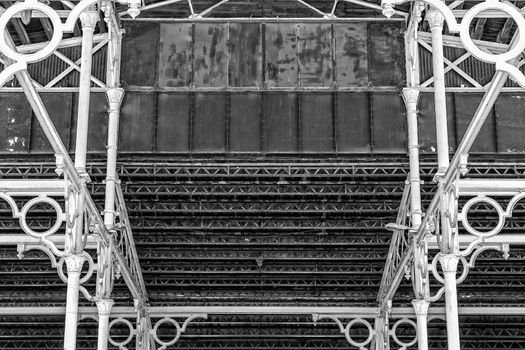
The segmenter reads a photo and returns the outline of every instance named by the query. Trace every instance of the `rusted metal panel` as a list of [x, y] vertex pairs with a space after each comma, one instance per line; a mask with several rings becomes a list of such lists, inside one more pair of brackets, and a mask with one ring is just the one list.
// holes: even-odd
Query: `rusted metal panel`
[[267, 23], [265, 27], [265, 78], [266, 82], [269, 87], [296, 87], [298, 83], [297, 43], [297, 25], [292, 23]]
[[336, 80], [339, 87], [367, 86], [368, 82], [368, 62], [367, 57], [368, 53], [367, 40], [367, 23], [347, 23], [343, 24], [333, 24], [335, 52], [336, 72]]
[[196, 152], [224, 152], [226, 149], [226, 124], [227, 102], [227, 95], [223, 93], [197, 93], [195, 96], [195, 111], [192, 122], [192, 141], [193, 145], [192, 150]]
[[402, 83], [405, 79], [405, 66], [404, 43], [403, 35], [401, 26], [397, 23], [368, 23], [368, 65], [369, 83], [373, 86], [396, 86]]
[[197, 87], [225, 87], [227, 84], [228, 50], [228, 27], [227, 23], [204, 23], [194, 26], [194, 47], [193, 80]]
[[157, 118], [156, 132], [157, 136], [157, 151], [182, 152], [189, 152], [189, 137], [190, 133], [189, 124], [191, 97], [189, 93], [183, 92], [179, 93], [161, 93], [158, 95]]
[[[87, 150], [88, 152], [105, 151], [107, 142], [108, 110], [107, 99], [105, 93], [91, 93], [90, 99], [89, 114], [88, 141]], [[78, 109], [78, 95], [76, 92], [73, 96], [73, 106], [72, 111], [70, 144], [73, 150], [76, 142], [76, 133]]]
[[[456, 128], [459, 142], [461, 140], [477, 109], [484, 93], [476, 93], [470, 92], [468, 93], [455, 93], [455, 100], [456, 122]], [[471, 149], [472, 152], [497, 152], [496, 141], [494, 108], [492, 109], [477, 137]]]
[[261, 109], [262, 97], [260, 93], [231, 93], [230, 98], [230, 149], [233, 152], [255, 152], [259, 151], [260, 139]]
[[125, 22], [125, 35], [122, 46], [122, 57], [125, 64], [121, 64], [121, 79], [126, 85], [145, 86], [153, 86], [156, 80], [157, 66], [157, 58], [160, 27], [160, 23], [147, 23], [143, 22], [137, 23], [129, 22]]
[[525, 94], [509, 93], [501, 93], [496, 102], [495, 107], [497, 126], [497, 132], [498, 150], [503, 153], [510, 152], [525, 152], [525, 122], [525, 118], [523, 118], [523, 111], [525, 111]]
[[372, 92], [370, 95], [370, 114], [372, 121], [373, 134], [372, 141], [373, 151], [380, 153], [405, 153], [407, 149], [406, 146], [406, 127], [405, 114], [403, 108], [403, 101], [397, 92]]
[[302, 152], [317, 152], [326, 153], [334, 151], [333, 109], [333, 101], [332, 93], [310, 92], [306, 93], [301, 93], [301, 116], [300, 127], [302, 139]]
[[27, 153], [29, 150], [31, 119], [31, 108], [23, 93], [0, 93], [0, 151], [4, 153], [20, 152]]
[[298, 49], [299, 85], [311, 87], [329, 87], [332, 83], [332, 31], [331, 24], [321, 23], [304, 23], [298, 25]]
[[336, 117], [336, 126], [337, 149], [339, 152], [358, 153], [369, 153], [371, 150], [371, 146], [369, 108], [369, 103], [368, 92], [337, 92]]
[[[423, 153], [437, 153], [436, 130], [436, 125], [434, 99], [434, 94], [431, 92], [420, 93], [420, 96], [418, 106], [418, 124], [420, 151]], [[447, 112], [448, 138], [450, 151], [455, 150], [457, 145], [455, 127], [456, 129], [454, 102], [454, 98], [453, 93], [446, 93]]]
[[160, 28], [159, 63], [159, 77], [158, 79], [160, 87], [175, 87], [188, 86], [192, 80], [192, 59], [193, 25], [190, 23], [161, 23]]
[[155, 105], [155, 101], [156, 97], [155, 93], [135, 92], [127, 92], [124, 98], [121, 110], [120, 127], [120, 145], [119, 149], [123, 151], [152, 151], [154, 148], [154, 129], [156, 112]]
[[272, 92], [264, 95], [265, 129], [266, 146], [268, 152], [298, 152], [297, 141], [298, 122], [297, 113], [297, 94], [286, 92]]
[[256, 87], [261, 85], [262, 81], [262, 24], [258, 23], [229, 23], [229, 54], [228, 85], [235, 87]]
[[[73, 93], [39, 93], [52, 121], [64, 144], [69, 150], [74, 150], [74, 147], [71, 147], [71, 124], [73, 105]], [[39, 153], [42, 152], [54, 152], [44, 132], [35, 116], [33, 116], [31, 130], [31, 152]]]

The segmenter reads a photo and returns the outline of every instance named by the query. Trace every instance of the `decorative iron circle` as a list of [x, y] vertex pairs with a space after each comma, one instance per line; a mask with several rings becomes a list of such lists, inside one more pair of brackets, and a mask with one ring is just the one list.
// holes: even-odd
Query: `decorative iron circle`
[[[22, 228], [26, 233], [36, 238], [45, 238], [57, 232], [57, 231], [61, 226], [64, 219], [64, 215], [60, 206], [57, 201], [49, 197], [45, 196], [40, 196], [32, 199], [27, 202], [23, 207], [20, 213], [19, 221]], [[56, 221], [52, 227], [45, 231], [41, 232], [35, 231], [28, 226], [26, 217], [29, 210], [34, 206], [41, 203], [45, 203], [52, 206], [56, 213]]]
[[[496, 0], [487, 0], [474, 6], [466, 13], [461, 23], [460, 38], [465, 48], [477, 58], [483, 61], [491, 63], [506, 62], [519, 56], [525, 50], [525, 41], [522, 37], [525, 33], [525, 19], [523, 16], [517, 9], [510, 5]], [[505, 53], [497, 54], [488, 53], [483, 51], [477, 47], [470, 36], [470, 24], [477, 15], [486, 10], [497, 10], [507, 13], [516, 23], [520, 37], [515, 46]]]
[[[361, 318], [357, 318], [352, 320], [347, 324], [347, 325], [345, 329], [345, 335], [349, 343], [354, 346], [359, 348], [363, 347], [368, 344], [372, 340], [374, 333], [372, 328], [369, 322]], [[369, 334], [368, 338], [362, 342], [356, 342], [350, 335], [350, 330], [352, 326], [357, 323], [357, 324], [361, 324], [367, 327]]]
[[[0, 17], [0, 42], [1, 52], [6, 56], [16, 62], [36, 62], [42, 60], [51, 55], [58, 46], [63, 36], [62, 25], [61, 19], [56, 11], [49, 6], [34, 0], [27, 0], [15, 4], [6, 9]], [[51, 39], [45, 47], [33, 53], [27, 54], [17, 52], [15, 49], [11, 48], [8, 44], [4, 35], [10, 20], [18, 13], [28, 10], [32, 10], [39, 11], [47, 15], [53, 26], [53, 34]]]
[[[504, 212], [502, 208], [497, 201], [489, 197], [480, 196], [469, 199], [462, 209], [462, 221], [463, 225], [468, 232], [473, 235], [479, 237], [488, 238], [494, 236], [500, 232], [504, 225]], [[473, 205], [478, 203], [485, 203], [490, 205], [497, 211], [498, 215], [498, 221], [496, 225], [492, 230], [484, 232], [474, 229], [470, 223], [468, 219], [468, 214]]]
[[[391, 335], [395, 342], [402, 347], [407, 348], [413, 345], [417, 342], [417, 324], [412, 320], [405, 318], [404, 318], [395, 322], [393, 326], [391, 331]], [[397, 329], [400, 325], [405, 323], [410, 324], [416, 331], [416, 335], [414, 335], [414, 337], [410, 342], [406, 343], [400, 340], [399, 339], [396, 334]]]
[[[127, 320], [121, 317], [118, 318], [113, 320], [109, 323], [108, 332], [108, 340], [111, 344], [120, 348], [122, 348], [132, 340], [135, 333], [134, 328], [130, 321]], [[123, 341], [121, 342], [115, 342], [111, 336], [111, 329], [115, 324], [119, 324], [120, 323], [127, 325], [129, 329], [129, 334], [127, 338]]]

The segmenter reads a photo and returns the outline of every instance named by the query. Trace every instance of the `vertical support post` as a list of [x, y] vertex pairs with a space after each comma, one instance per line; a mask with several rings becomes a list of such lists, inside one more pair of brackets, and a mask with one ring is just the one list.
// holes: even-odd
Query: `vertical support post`
[[413, 300], [412, 303], [415, 311], [417, 326], [417, 336], [418, 350], [428, 350], [428, 344], [427, 321], [428, 311], [429, 305], [429, 301], [422, 299], [417, 300]]
[[439, 11], [432, 9], [426, 14], [426, 18], [430, 26], [432, 39], [432, 53], [433, 63], [434, 85], [434, 96], [435, 104], [436, 126], [437, 149], [438, 155], [438, 175], [443, 175], [448, 167], [449, 163], [448, 129], [447, 122], [446, 98], [445, 89], [445, 80], [443, 52], [443, 41], [442, 34], [444, 17]]
[[96, 302], [98, 313], [98, 337], [97, 350], [107, 350], [108, 346], [109, 330], [109, 318], [114, 301], [110, 299], [101, 299]]
[[446, 302], [446, 314], [447, 332], [448, 350], [460, 350], [459, 321], [458, 313], [457, 296], [456, 276], [459, 257], [453, 254], [447, 254], [440, 257], [439, 259], [444, 275], [445, 294]]
[[86, 175], [86, 161], [89, 115], [90, 94], [91, 82], [92, 50], [93, 42], [93, 35], [96, 24], [98, 20], [98, 13], [94, 11], [85, 11], [79, 16], [82, 24], [82, 46], [80, 74], [78, 112], [76, 136], [75, 157], [75, 166], [81, 175]]
[[116, 173], [117, 151], [120, 110], [120, 106], [124, 95], [124, 89], [120, 88], [110, 88], [106, 93], [108, 101], [109, 107], [108, 138], [107, 147], [107, 164], [106, 187], [106, 191], [104, 217], [104, 221], [107, 228], [111, 229], [115, 221], [115, 203], [116, 185], [117, 177]]
[[64, 350], [76, 350], [76, 341], [78, 317], [78, 310], [79, 288], [80, 275], [85, 258], [79, 255], [70, 255], [65, 258], [68, 274], [67, 285], [67, 295], [66, 306], [65, 323], [64, 346]]

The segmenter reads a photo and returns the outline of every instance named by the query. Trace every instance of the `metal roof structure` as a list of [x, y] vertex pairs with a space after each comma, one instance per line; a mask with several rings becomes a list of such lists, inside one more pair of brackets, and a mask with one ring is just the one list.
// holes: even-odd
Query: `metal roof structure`
[[1, 1], [0, 36], [0, 116], [3, 126], [0, 143], [0, 347], [4, 349], [336, 349], [516, 349], [525, 347], [524, 197], [525, 173], [522, 110], [525, 99], [523, 1], [284, 0], [36, 1]]

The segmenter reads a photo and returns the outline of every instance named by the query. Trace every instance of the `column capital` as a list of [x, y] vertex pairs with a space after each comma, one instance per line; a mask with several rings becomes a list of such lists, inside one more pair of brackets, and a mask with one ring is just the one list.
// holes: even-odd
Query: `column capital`
[[429, 24], [431, 30], [437, 29], [442, 31], [443, 27], [444, 17], [438, 10], [431, 10], [427, 12], [425, 17], [427, 21]]
[[69, 255], [64, 258], [64, 259], [66, 263], [68, 273], [75, 272], [81, 272], [83, 264], [84, 264], [85, 260], [86, 260], [84, 256], [78, 255]]
[[113, 304], [114, 306], [114, 301], [111, 299], [100, 299], [96, 301], [96, 303], [99, 317], [100, 316], [110, 315]]
[[94, 30], [95, 27], [99, 19], [99, 17], [98, 12], [94, 11], [85, 11], [81, 13], [79, 17], [82, 25], [82, 30]]
[[450, 273], [456, 273], [457, 271], [457, 266], [459, 261], [459, 257], [457, 255], [451, 254], [445, 254], [447, 255], [442, 255], [439, 259], [440, 265], [441, 263], [442, 268], [445, 273], [449, 272]]
[[119, 109], [122, 102], [125, 91], [123, 88], [110, 88], [110, 89], [106, 91], [106, 94], [109, 106], [110, 111]]
[[413, 88], [403, 88], [402, 92], [403, 98], [408, 108], [411, 104], [414, 107], [416, 107], [420, 93], [421, 92], [417, 89]]
[[414, 308], [416, 316], [427, 316], [430, 303], [428, 300], [420, 299], [416, 299], [412, 301], [412, 304]]

